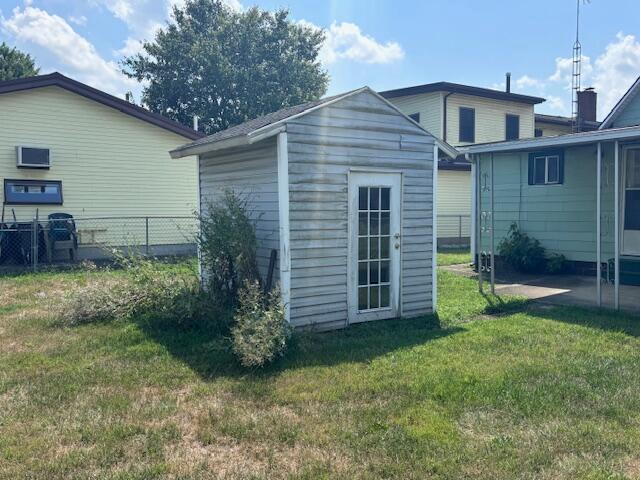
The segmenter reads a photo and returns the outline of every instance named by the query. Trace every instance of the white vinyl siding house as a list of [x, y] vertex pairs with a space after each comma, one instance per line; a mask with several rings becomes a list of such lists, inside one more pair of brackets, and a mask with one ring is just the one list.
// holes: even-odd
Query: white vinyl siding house
[[[168, 131], [56, 86], [0, 94], [0, 178], [16, 180], [50, 180], [62, 182], [63, 205], [6, 205], [14, 210], [19, 220], [28, 220], [34, 217], [36, 206], [43, 217], [52, 212], [66, 211], [77, 217], [155, 215], [177, 216], [192, 214], [196, 206], [196, 160], [180, 164], [171, 160], [168, 151], [185, 142], [187, 137]], [[47, 169], [16, 168], [16, 147], [21, 145], [38, 146], [51, 150], [51, 167]], [[0, 189], [0, 197], [4, 203], [4, 189]]]
[[254, 199], [252, 206], [260, 220], [257, 226], [262, 253], [262, 274], [267, 251], [277, 249], [283, 300], [287, 306], [290, 321], [295, 327], [337, 328], [363, 321], [399, 317], [412, 317], [431, 313], [435, 307], [433, 228], [433, 202], [434, 152], [439, 146], [449, 153], [455, 150], [442, 144], [367, 87], [346, 94], [276, 112], [172, 151], [174, 157], [196, 153], [200, 155], [200, 194], [203, 207], [218, 196], [222, 188], [231, 188]]
[[[517, 118], [519, 138], [534, 137], [534, 104], [540, 103], [543, 99], [493, 90], [443, 82], [393, 90], [381, 94], [407, 115], [420, 114], [419, 124], [436, 137], [454, 146], [502, 140], [506, 139], [508, 115]], [[440, 160], [439, 164], [438, 189], [438, 213], [439, 221], [438, 230], [439, 244], [448, 246], [459, 245], [469, 241], [471, 224], [471, 194], [470, 165], [465, 160], [454, 162]], [[461, 110], [471, 115], [472, 127], [461, 129], [460, 118]], [[467, 140], [459, 138], [462, 129], [468, 134]]]
[[[519, 138], [529, 138], [534, 137], [534, 112], [533, 105], [461, 94], [453, 94], [447, 98], [447, 141], [454, 146], [461, 146], [473, 143], [484, 143], [505, 140], [506, 136], [506, 121], [507, 115], [518, 115], [520, 125]], [[460, 124], [460, 108], [472, 108], [475, 112], [475, 139], [472, 143], [463, 141], [459, 138]]]

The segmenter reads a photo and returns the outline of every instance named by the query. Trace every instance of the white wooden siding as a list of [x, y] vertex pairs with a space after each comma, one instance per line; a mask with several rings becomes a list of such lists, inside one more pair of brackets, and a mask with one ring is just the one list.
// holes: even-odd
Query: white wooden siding
[[[277, 166], [277, 153], [275, 139], [271, 139], [251, 148], [237, 149], [200, 157], [200, 187], [202, 208], [205, 212], [208, 205], [221, 199], [226, 189], [232, 190], [247, 201], [247, 206], [251, 217], [255, 222], [257, 239], [259, 244], [257, 253], [259, 270], [262, 278], [266, 280], [271, 249], [279, 249], [279, 228]], [[274, 278], [278, 279], [279, 271], [277, 261]]]
[[542, 137], [557, 136], [572, 133], [572, 126], [564, 126], [555, 124], [536, 121], [535, 126], [536, 129], [542, 129]]
[[352, 167], [379, 168], [403, 172], [402, 260], [401, 273], [401, 303], [403, 316], [415, 316], [429, 313], [431, 309], [432, 237], [432, 197], [433, 139], [372, 94], [363, 93], [287, 122], [289, 153], [291, 256], [291, 320], [294, 325], [315, 325], [321, 328], [330, 328], [347, 324], [348, 231], [348, 173]]
[[460, 234], [459, 216], [463, 216], [462, 221], [462, 236], [467, 238], [470, 234], [471, 196], [471, 176], [469, 171], [440, 170], [438, 176], [437, 204], [438, 212], [438, 229], [437, 233], [439, 238], [445, 238], [456, 237]]

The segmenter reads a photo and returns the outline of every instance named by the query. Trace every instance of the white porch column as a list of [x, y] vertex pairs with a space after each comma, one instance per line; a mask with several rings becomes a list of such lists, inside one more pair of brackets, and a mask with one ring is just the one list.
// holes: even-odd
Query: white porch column
[[601, 275], [602, 271], [601, 260], [601, 188], [602, 180], [601, 176], [602, 156], [602, 149], [601, 142], [598, 142], [597, 147], [597, 193], [596, 224], [596, 252], [597, 276], [596, 280], [597, 290], [597, 305], [602, 306], [602, 286]]
[[491, 232], [490, 245], [491, 252], [490, 263], [491, 273], [490, 271], [491, 293], [495, 295], [495, 223], [494, 218], [495, 210], [494, 212], [495, 203], [494, 190], [495, 186], [494, 179], [494, 155], [492, 152], [490, 166], [491, 170], [490, 175], [491, 175], [490, 186], [491, 190], [490, 195], [490, 213], [491, 217], [490, 228]]
[[476, 228], [477, 262], [479, 291], [483, 293], [483, 283], [482, 260], [481, 256], [482, 254], [482, 191], [481, 178], [482, 174], [481, 165], [482, 154], [478, 154], [476, 157], [476, 182], [477, 206], [476, 217], [477, 221]]
[[474, 264], [476, 261], [477, 250], [476, 245], [476, 235], [477, 227], [476, 229], [477, 215], [477, 185], [476, 176], [477, 168], [475, 162], [475, 156], [471, 156], [471, 199], [472, 203], [471, 216], [470, 240], [471, 260]]
[[614, 226], [615, 231], [614, 236], [615, 240], [614, 253], [614, 284], [615, 310], [619, 309], [620, 297], [620, 212], [620, 173], [619, 150], [619, 141], [614, 141], [614, 178], [615, 176], [614, 185], [614, 215], [615, 219]]

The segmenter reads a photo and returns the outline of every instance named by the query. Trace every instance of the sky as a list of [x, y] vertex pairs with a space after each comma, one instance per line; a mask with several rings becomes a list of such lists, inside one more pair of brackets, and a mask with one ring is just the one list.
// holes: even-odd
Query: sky
[[[504, 90], [504, 73], [512, 72], [512, 91], [547, 98], [546, 102], [536, 107], [536, 112], [560, 115], [571, 114], [571, 57], [575, 34], [576, 0], [324, 0], [224, 0], [231, 8], [242, 10], [255, 5], [267, 10], [287, 8], [294, 21], [324, 29], [327, 36], [319, 56], [331, 79], [327, 94], [334, 94], [367, 85], [378, 91], [438, 81], [447, 81]], [[139, 52], [142, 39], [152, 39], [155, 32], [169, 21], [172, 7], [182, 5], [185, 0], [0, 0], [0, 40], [33, 54], [43, 74], [56, 71], [121, 97], [129, 90], [139, 102], [143, 86], [121, 74], [119, 63], [124, 56]], [[579, 0], [585, 4], [581, 7], [580, 37], [583, 59], [582, 87], [594, 87], [598, 93], [598, 116], [601, 120], [640, 74], [640, 2], [636, 0]]]

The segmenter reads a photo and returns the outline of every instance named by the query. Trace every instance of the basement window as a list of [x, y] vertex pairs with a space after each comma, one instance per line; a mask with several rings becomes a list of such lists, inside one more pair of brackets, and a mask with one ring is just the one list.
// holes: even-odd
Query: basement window
[[528, 174], [529, 180], [529, 185], [556, 185], [564, 183], [564, 158], [562, 152], [548, 152], [550, 153], [530, 154], [529, 159], [529, 170]]
[[62, 181], [13, 180], [9, 179], [4, 179], [4, 201], [6, 204], [41, 205], [47, 204], [54, 205], [63, 205], [62, 192]]

